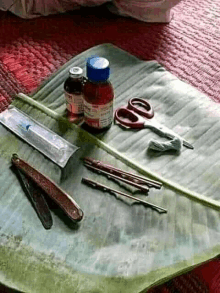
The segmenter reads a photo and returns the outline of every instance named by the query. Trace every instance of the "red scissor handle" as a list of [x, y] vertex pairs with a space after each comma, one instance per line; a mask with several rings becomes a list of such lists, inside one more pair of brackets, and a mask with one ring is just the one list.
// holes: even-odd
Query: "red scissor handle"
[[[150, 104], [148, 102], [141, 98], [138, 98], [134, 97], [136, 98], [131, 98], [128, 102], [128, 109], [132, 110], [133, 111], [140, 115], [149, 119], [151, 119], [154, 115], [154, 111]], [[140, 109], [140, 107], [137, 106], [141, 106], [142, 109]], [[143, 109], [145, 110], [142, 110]]]
[[141, 122], [138, 116], [135, 115], [134, 112], [133, 112], [127, 108], [123, 107], [119, 107], [115, 112], [115, 119], [122, 125], [126, 126], [130, 128], [140, 129], [144, 128], [144, 121]]

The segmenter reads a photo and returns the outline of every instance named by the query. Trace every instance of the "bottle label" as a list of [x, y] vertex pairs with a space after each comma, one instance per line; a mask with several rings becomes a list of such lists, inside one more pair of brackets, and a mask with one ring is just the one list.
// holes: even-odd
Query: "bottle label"
[[85, 123], [91, 127], [93, 127], [99, 129], [105, 128], [111, 124], [113, 120], [113, 100], [110, 102], [106, 104], [102, 105], [91, 104], [84, 100], [84, 113]]
[[81, 94], [72, 94], [65, 92], [66, 106], [68, 111], [73, 114], [82, 114], [84, 110], [83, 101], [83, 95]]

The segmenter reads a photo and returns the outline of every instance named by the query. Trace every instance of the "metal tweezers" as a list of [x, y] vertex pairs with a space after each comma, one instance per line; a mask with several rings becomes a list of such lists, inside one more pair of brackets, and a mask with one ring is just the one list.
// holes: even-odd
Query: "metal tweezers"
[[109, 178], [116, 179], [121, 181], [134, 187], [135, 187], [143, 192], [148, 192], [151, 187], [159, 189], [162, 187], [162, 183], [154, 180], [151, 180], [147, 178], [128, 172], [126, 172], [122, 170], [106, 164], [98, 160], [95, 160], [91, 158], [87, 157], [86, 156], [83, 160], [85, 166], [92, 170], [104, 175], [105, 175]]
[[[86, 156], [83, 160], [85, 166], [92, 170], [104, 175], [111, 179], [116, 179], [135, 187], [144, 192], [148, 192], [150, 187], [153, 187], [159, 189], [162, 187], [162, 183], [157, 181], [151, 180], [141, 176], [128, 172], [122, 170], [106, 164], [98, 160], [93, 159]], [[100, 183], [87, 178], [82, 178], [82, 182], [92, 187], [114, 194], [118, 194], [134, 200], [138, 202], [148, 206], [161, 212], [167, 212], [167, 210], [163, 208], [135, 197], [109, 187]]]
[[83, 212], [75, 201], [64, 191], [59, 187], [51, 180], [31, 166], [26, 162], [19, 158], [17, 154], [13, 154], [11, 159], [12, 165], [13, 165], [25, 191], [27, 195], [31, 201], [37, 214], [43, 225], [45, 229], [49, 229], [52, 227], [53, 223], [52, 217], [46, 200], [45, 198], [45, 194], [49, 196], [67, 215], [72, 221], [77, 222], [82, 220], [83, 216]]

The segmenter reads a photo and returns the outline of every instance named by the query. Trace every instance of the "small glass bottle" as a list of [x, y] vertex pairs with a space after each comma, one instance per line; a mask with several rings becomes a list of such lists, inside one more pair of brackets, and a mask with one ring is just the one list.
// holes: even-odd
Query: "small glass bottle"
[[67, 115], [68, 119], [72, 122], [83, 115], [84, 110], [83, 109], [83, 70], [79, 67], [72, 67], [69, 71], [69, 76], [66, 80], [64, 84], [65, 97], [66, 101]]
[[84, 103], [84, 120], [86, 125], [83, 127], [87, 130], [93, 133], [97, 133], [101, 132], [110, 128], [113, 121], [113, 110], [114, 90], [112, 85], [109, 79], [110, 73], [109, 62], [107, 59], [100, 57], [92, 57], [87, 60], [86, 68], [87, 72], [87, 79], [84, 85], [83, 91]]

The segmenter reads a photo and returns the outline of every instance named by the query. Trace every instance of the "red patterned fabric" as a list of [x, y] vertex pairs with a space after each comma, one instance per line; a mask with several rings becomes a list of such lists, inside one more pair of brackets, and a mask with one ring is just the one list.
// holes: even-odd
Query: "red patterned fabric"
[[173, 20], [168, 24], [148, 24], [129, 18], [120, 17], [112, 14], [102, 7], [98, 7], [76, 11], [71, 14], [50, 16], [29, 20], [24, 20], [10, 14], [5, 13], [0, 14], [0, 29], [1, 33], [0, 44], [0, 111], [7, 106], [13, 94], [20, 91], [29, 93], [35, 89], [47, 78], [63, 64], [77, 54], [95, 45], [108, 42], [114, 44], [144, 60], [156, 60], [175, 75], [191, 84], [214, 100], [220, 102], [220, 89], [219, 85], [220, 77], [220, 35], [219, 31], [220, 19], [220, 9], [219, 0], [188, 0], [182, 2], [175, 7]]
[[220, 293], [220, 257], [218, 257], [213, 260], [206, 263], [194, 269], [190, 272], [174, 278], [164, 284], [160, 286], [155, 287], [147, 291], [147, 293], [205, 293]]

